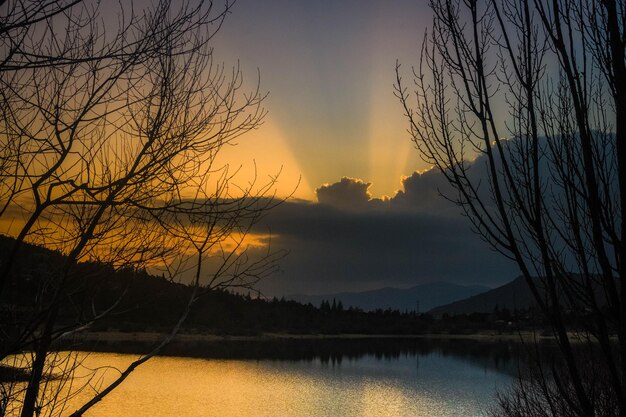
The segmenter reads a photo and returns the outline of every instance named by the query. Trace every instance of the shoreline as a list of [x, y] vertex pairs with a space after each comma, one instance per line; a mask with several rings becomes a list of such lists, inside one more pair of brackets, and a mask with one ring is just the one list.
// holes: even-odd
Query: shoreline
[[[415, 334], [301, 334], [279, 333], [264, 333], [257, 335], [221, 335], [205, 333], [181, 333], [175, 336], [171, 343], [183, 343], [220, 342], [225, 341], [232, 342], [236, 341], [247, 342], [265, 342], [291, 340], [381, 340], [387, 339], [392, 340], [454, 340], [491, 341], [527, 342], [538, 341], [554, 341], [553, 337], [531, 332], [523, 332], [519, 333], [484, 333], [462, 334], [435, 333]], [[73, 336], [85, 342], [95, 342], [116, 343], [133, 342], [148, 343], [160, 341], [167, 334], [156, 332], [138, 332], [105, 331], [101, 332], [82, 332]]]
[[[385, 335], [373, 334], [307, 334], [267, 333], [256, 335], [226, 335], [183, 333], [175, 338], [158, 352], [156, 356], [173, 356], [209, 359], [304, 360], [340, 361], [344, 358], [356, 358], [368, 355], [393, 358], [399, 355], [418, 355], [436, 352], [464, 357], [483, 357], [500, 353], [507, 356], [512, 352], [524, 349], [524, 345], [537, 343], [546, 346], [552, 344], [548, 339], [520, 338], [520, 334], [503, 334], [485, 333], [464, 335], [460, 334]], [[156, 332], [129, 332], [107, 331], [76, 334], [59, 340], [54, 350], [59, 351], [96, 352], [141, 355], [151, 351], [166, 336]]]

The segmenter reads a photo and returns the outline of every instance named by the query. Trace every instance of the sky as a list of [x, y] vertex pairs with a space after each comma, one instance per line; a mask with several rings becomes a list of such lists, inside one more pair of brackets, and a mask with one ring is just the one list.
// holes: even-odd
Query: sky
[[417, 169], [427, 168], [413, 149], [399, 102], [393, 95], [396, 58], [408, 66], [414, 63], [430, 14], [426, 1], [399, 1], [345, 0], [337, 1], [239, 0], [215, 40], [215, 55], [228, 63], [239, 62], [248, 81], [253, 84], [259, 69], [262, 89], [270, 93], [264, 105], [269, 113], [262, 128], [246, 136], [233, 151], [244, 166], [254, 157], [260, 174], [272, 173], [283, 167], [279, 189], [284, 194], [294, 190], [294, 179], [301, 178], [300, 185], [295, 192], [296, 197], [315, 201], [315, 189], [325, 183], [332, 183], [344, 176], [359, 178], [372, 182], [371, 191], [374, 196], [392, 196], [401, 186], [401, 177], [409, 175]]
[[269, 93], [264, 105], [268, 112], [263, 126], [239, 139], [237, 146], [225, 150], [225, 160], [242, 166], [243, 176], [255, 169], [261, 180], [280, 171], [277, 187], [278, 195], [293, 195], [288, 201], [275, 209], [257, 225], [255, 233], [271, 236], [272, 250], [288, 250], [288, 256], [281, 261], [281, 272], [259, 284], [267, 295], [314, 294], [375, 289], [388, 286], [403, 287], [438, 281], [496, 286], [516, 278], [517, 270], [511, 263], [495, 253], [470, 230], [468, 222], [453, 205], [440, 197], [439, 190], [450, 191], [440, 175], [422, 161], [407, 132], [408, 124], [398, 100], [393, 94], [396, 59], [407, 77], [412, 66], [417, 64], [422, 39], [431, 19], [431, 13], [426, 0], [322, 0], [316, 1], [272, 0], [238, 0], [214, 41], [215, 56], [229, 64], [239, 64], [250, 87], [254, 86], [259, 73], [261, 89]]
[[[437, 281], [495, 286], [511, 281], [519, 274], [513, 264], [491, 250], [472, 230], [457, 208], [439, 195], [455, 196], [443, 177], [420, 159], [407, 131], [408, 123], [394, 91], [396, 61], [408, 82], [412, 65], [417, 65], [422, 39], [432, 17], [426, 0], [238, 0], [213, 41], [215, 62], [240, 68], [245, 78], [242, 93], [260, 84], [261, 91], [269, 93], [263, 104], [268, 113], [262, 126], [238, 138], [236, 146], [223, 146], [219, 160], [239, 173], [233, 181], [244, 189], [256, 174], [259, 187], [279, 174], [274, 191], [279, 199], [286, 199], [257, 223], [248, 240], [251, 254], [261, 256], [269, 250], [287, 253], [277, 274], [260, 282], [259, 288], [265, 295], [322, 294], [345, 291], [362, 291], [388, 287], [404, 288]], [[0, 223], [0, 228], [10, 233], [19, 222], [12, 218]]]

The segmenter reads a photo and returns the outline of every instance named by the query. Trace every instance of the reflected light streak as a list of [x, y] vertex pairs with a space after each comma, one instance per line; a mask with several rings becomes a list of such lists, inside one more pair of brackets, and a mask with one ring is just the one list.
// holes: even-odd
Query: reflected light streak
[[[419, 371], [415, 368], [416, 358], [408, 357], [395, 360], [375, 360], [366, 357], [353, 361], [344, 361], [338, 365], [320, 362], [319, 358], [309, 362], [198, 359], [170, 357], [155, 357], [132, 373], [127, 380], [87, 414], [92, 417], [117, 416], [217, 416], [226, 417], [255, 416], [292, 416], [401, 417], [442, 417], [482, 415], [481, 411], [493, 400], [494, 386], [510, 383], [510, 377], [455, 358], [428, 355], [419, 357]], [[81, 352], [72, 357], [83, 366], [77, 370], [73, 387], [61, 387], [66, 393], [69, 388], [75, 392], [65, 411], [71, 411], [112, 380], [137, 356]], [[68, 352], [61, 352], [58, 359], [61, 365]], [[58, 388], [58, 380], [52, 380], [49, 389]], [[79, 390], [87, 382], [85, 389]]]

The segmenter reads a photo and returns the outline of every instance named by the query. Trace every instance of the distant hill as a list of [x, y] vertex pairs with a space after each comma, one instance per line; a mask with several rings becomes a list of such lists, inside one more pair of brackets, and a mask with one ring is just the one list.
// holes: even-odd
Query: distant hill
[[[182, 329], [202, 333], [224, 335], [256, 335], [265, 333], [316, 334], [345, 334], [400, 335], [451, 332], [467, 333], [499, 329], [499, 324], [482, 319], [471, 321], [463, 317], [454, 320], [438, 321], [427, 315], [388, 310], [367, 312], [338, 305], [319, 307], [281, 299], [268, 299], [224, 291], [201, 289], [201, 297], [194, 304]], [[188, 286], [171, 282], [159, 276], [153, 276], [144, 271], [128, 269], [115, 270], [109, 265], [96, 262], [82, 262], [73, 265], [65, 283], [66, 291], [59, 308], [57, 324], [61, 326], [84, 326], [94, 311], [100, 312], [115, 306], [104, 318], [87, 326], [93, 331], [152, 332], [168, 332], [184, 310], [193, 289]], [[41, 319], [41, 309], [46, 308], [51, 297], [42, 296], [54, 291], [60, 268], [66, 259], [62, 254], [38, 246], [23, 244], [13, 271], [0, 299], [0, 353], [21, 341], [25, 323], [35, 323]], [[11, 238], [0, 235], [0, 264], [4, 260], [14, 242]], [[450, 284], [433, 284], [445, 293]]]
[[360, 308], [365, 311], [372, 311], [378, 309], [389, 309], [403, 311], [414, 311], [419, 307], [420, 312], [428, 311], [434, 307], [460, 300], [488, 291], [488, 287], [476, 285], [466, 286], [443, 282], [418, 285], [405, 289], [392, 288], [388, 287], [376, 290], [360, 292], [345, 292], [332, 294], [312, 295], [305, 295], [297, 294], [284, 297], [303, 303], [310, 303], [318, 307], [324, 300], [331, 302], [334, 298], [337, 302], [341, 301], [345, 308], [351, 307]]
[[[486, 287], [438, 283], [422, 285], [405, 290], [389, 288], [355, 294], [369, 300], [370, 304], [357, 304], [361, 309], [350, 309], [351, 300], [335, 293], [336, 304], [325, 303], [320, 307], [283, 299], [268, 299], [224, 291], [201, 289], [201, 296], [193, 306], [183, 326], [184, 330], [219, 335], [256, 335], [265, 333], [314, 334], [349, 334], [396, 335], [448, 333], [465, 334], [487, 331], [505, 331], [498, 316], [489, 314], [467, 316], [461, 315], [439, 321], [428, 314], [414, 314], [416, 303], [420, 300], [420, 310], [425, 311], [435, 304], [460, 299], [468, 292], [481, 293]], [[110, 265], [94, 262], [82, 262], [73, 265], [64, 282], [66, 292], [59, 307], [57, 326], [87, 326], [94, 331], [151, 332], [169, 331], [185, 309], [193, 288], [151, 275], [145, 271], [129, 269], [114, 270]], [[15, 267], [0, 298], [0, 352], [13, 348], [21, 343], [25, 323], [35, 323], [41, 319], [41, 312], [52, 298], [46, 295], [55, 290], [61, 268], [66, 259], [62, 254], [37, 246], [24, 244], [18, 253]], [[0, 235], [0, 263], [6, 258], [13, 240]], [[88, 322], [94, 311], [99, 312], [112, 307], [109, 314], [93, 323]], [[535, 328], [535, 322], [528, 320], [519, 324], [520, 328]], [[333, 295], [324, 296], [332, 302]]]
[[510, 310], [521, 309], [527, 309], [535, 304], [532, 293], [523, 277], [519, 277], [507, 284], [467, 298], [432, 308], [429, 312], [435, 316], [440, 316], [446, 313], [450, 315], [478, 313], [489, 313], [493, 312], [497, 305], [499, 309], [506, 308]]

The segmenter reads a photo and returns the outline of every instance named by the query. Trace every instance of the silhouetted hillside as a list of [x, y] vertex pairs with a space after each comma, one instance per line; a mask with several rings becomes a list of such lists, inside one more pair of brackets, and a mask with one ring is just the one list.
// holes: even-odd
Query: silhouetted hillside
[[348, 292], [320, 295], [290, 295], [285, 297], [303, 303], [311, 303], [319, 307], [322, 302], [335, 299], [338, 303], [340, 300], [345, 307], [352, 307], [359, 308], [365, 311], [373, 311], [377, 309], [390, 309], [402, 311], [411, 311], [424, 312], [441, 305], [464, 299], [489, 290], [488, 287], [476, 285], [466, 286], [443, 282], [437, 283], [433, 282], [404, 289], [386, 287], [381, 289], [361, 292]]
[[465, 299], [430, 309], [429, 313], [435, 316], [441, 316], [444, 314], [453, 315], [477, 313], [491, 313], [498, 309], [507, 309], [512, 311], [519, 310], [526, 310], [535, 305], [532, 293], [523, 277], [519, 277], [509, 283], [499, 287]]
[[[283, 299], [267, 299], [229, 292], [201, 289], [202, 296], [194, 305], [184, 325], [187, 330], [202, 333], [252, 335], [270, 332], [300, 334], [384, 334], [391, 335], [441, 333], [469, 334], [485, 330], [511, 330], [492, 314], [472, 314], [436, 320], [429, 314], [419, 314], [414, 311], [401, 311], [388, 308], [366, 312], [359, 308], [345, 307], [341, 302], [327, 300], [316, 306]], [[59, 313], [58, 326], [73, 326], [77, 324], [93, 330], [150, 331], [168, 331], [186, 307], [192, 288], [182, 284], [173, 283], [161, 277], [151, 275], [146, 272], [128, 269], [115, 270], [109, 265], [93, 262], [73, 264]], [[48, 297], [54, 290], [55, 280], [65, 259], [61, 254], [39, 247], [26, 244], [21, 248], [16, 266], [0, 304], [0, 319], [4, 323], [15, 323], [17, 326], [5, 325], [3, 330], [9, 339], [16, 337], [21, 329], [18, 323], [27, 323], [37, 318]], [[9, 238], [0, 237], [0, 261], [13, 241]], [[90, 319], [94, 312], [101, 312], [113, 307], [104, 318], [91, 324]]]

